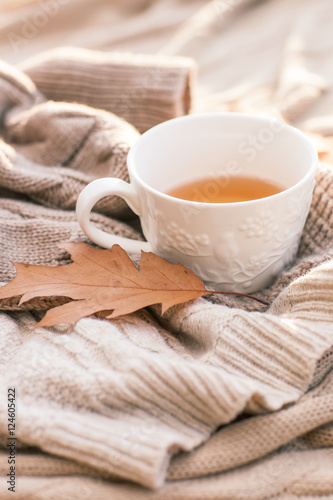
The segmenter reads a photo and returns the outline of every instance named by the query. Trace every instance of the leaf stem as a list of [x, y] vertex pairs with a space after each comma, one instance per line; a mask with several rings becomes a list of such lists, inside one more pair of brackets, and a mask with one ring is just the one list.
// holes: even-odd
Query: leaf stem
[[269, 302], [259, 298], [252, 295], [245, 294], [236, 292], [216, 291], [211, 291], [212, 294], [219, 294], [234, 295], [246, 297], [254, 300], [262, 304], [266, 305], [270, 305]]

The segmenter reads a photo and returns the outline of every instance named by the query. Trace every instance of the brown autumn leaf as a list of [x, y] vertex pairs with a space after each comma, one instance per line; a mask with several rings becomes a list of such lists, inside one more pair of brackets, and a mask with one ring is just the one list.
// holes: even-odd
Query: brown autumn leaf
[[72, 258], [73, 263], [63, 266], [54, 267], [23, 264], [14, 263], [18, 274], [11, 282], [0, 289], [0, 298], [6, 298], [14, 296], [21, 296], [20, 304], [36, 297], [63, 296], [74, 300], [49, 310], [37, 326], [50, 326], [65, 322], [75, 324], [79, 319], [104, 310], [113, 310], [106, 318], [112, 318], [135, 311], [146, 306], [158, 303], [162, 303], [162, 313], [172, 306], [211, 293], [205, 289], [203, 282], [193, 273], [180, 264], [176, 265], [170, 263], [152, 253], [143, 252], [138, 269], [122, 248], [118, 245], [114, 245], [111, 250], [103, 250], [95, 248], [83, 243], [66, 243], [58, 247], [66, 249]]
[[0, 289], [0, 300], [20, 296], [20, 305], [36, 297], [66, 297], [73, 300], [49, 310], [37, 326], [51, 326], [61, 323], [75, 324], [79, 319], [104, 311], [109, 311], [102, 317], [111, 318], [130, 313], [147, 306], [160, 303], [162, 307], [162, 315], [171, 306], [213, 293], [205, 288], [204, 283], [191, 271], [180, 264], [172, 264], [152, 253], [143, 252], [138, 269], [120, 245], [114, 245], [111, 250], [98, 249], [83, 243], [67, 243], [57, 245], [65, 249], [71, 256], [73, 262], [64, 266], [51, 267], [15, 263], [17, 274], [12, 281]]

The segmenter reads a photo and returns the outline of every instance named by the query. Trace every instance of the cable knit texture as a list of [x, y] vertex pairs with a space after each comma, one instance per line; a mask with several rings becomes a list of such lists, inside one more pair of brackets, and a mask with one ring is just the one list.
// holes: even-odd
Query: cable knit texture
[[[271, 303], [268, 308], [243, 298], [213, 296], [174, 307], [161, 316], [158, 305], [111, 321], [88, 318], [80, 320], [75, 326], [61, 325], [51, 328], [33, 329], [48, 303], [31, 302], [25, 310], [19, 309], [16, 302], [4, 301], [0, 304], [1, 394], [0, 414], [1, 498], [11, 498], [6, 486], [8, 421], [7, 408], [7, 387], [17, 388], [18, 499], [113, 499], [190, 500], [289, 498], [333, 494], [333, 346], [333, 169], [322, 163], [318, 170], [313, 200], [295, 262], [281, 273], [273, 285], [257, 294]], [[127, 180], [125, 162], [127, 151], [139, 135], [137, 128], [110, 112], [103, 99], [109, 100], [109, 92], [119, 90], [118, 75], [104, 96], [105, 83], [115, 73], [126, 72], [126, 89], [134, 88], [147, 65], [153, 65], [169, 85], [167, 98], [165, 86], [157, 87], [154, 111], [147, 109], [146, 120], [131, 122], [141, 130], [156, 121], [185, 112], [189, 91], [178, 92], [189, 85], [191, 62], [180, 58], [164, 60], [127, 55], [125, 59], [71, 50], [67, 60], [55, 52], [26, 63], [27, 75], [4, 64], [0, 74], [3, 140], [0, 144], [0, 246], [0, 278], [3, 283], [14, 277], [13, 261], [51, 265], [69, 263], [69, 255], [54, 244], [59, 241], [87, 241], [77, 224], [73, 210], [78, 193], [91, 179], [109, 174]], [[118, 199], [110, 198], [97, 206], [93, 221], [108, 232], [141, 239], [134, 217]], [[77, 100], [81, 103], [55, 102], [59, 99]], [[96, 65], [106, 80], [96, 78]], [[100, 84], [102, 93], [94, 92]]]

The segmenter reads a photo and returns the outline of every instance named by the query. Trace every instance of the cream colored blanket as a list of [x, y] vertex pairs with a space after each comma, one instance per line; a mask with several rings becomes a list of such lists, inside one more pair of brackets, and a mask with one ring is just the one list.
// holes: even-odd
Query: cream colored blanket
[[[1, 302], [0, 498], [10, 498], [9, 467], [8, 388], [16, 388], [15, 496], [20, 499], [132, 499], [173, 500], [333, 498], [333, 170], [329, 164], [319, 164], [314, 197], [295, 262], [280, 275], [272, 287], [258, 294], [270, 302], [269, 309], [242, 299], [210, 297], [172, 308], [162, 318], [155, 307], [115, 320], [83, 319], [76, 325], [32, 330], [47, 304], [35, 302], [20, 312], [15, 301]], [[27, 2], [23, 10], [15, 7], [15, 2], [2, 2], [0, 41], [1, 53], [0, 82], [1, 139], [0, 144], [0, 280], [5, 283], [15, 275], [11, 261], [53, 265], [67, 263], [70, 257], [54, 245], [58, 240], [87, 241], [76, 221], [74, 210], [77, 194], [92, 179], [110, 174], [126, 179], [126, 153], [141, 131], [165, 119], [190, 112], [224, 109], [275, 113], [313, 136], [322, 159], [330, 160], [330, 137], [332, 133], [331, 2], [226, 0], [209, 2], [193, 1], [126, 2], [46, 0], [38, 3]], [[120, 200], [110, 197], [98, 206], [93, 220], [106, 231], [141, 239], [137, 220]], [[104, 53], [73, 49], [59, 49], [39, 54], [42, 49], [52, 49], [63, 43], [100, 50]]]

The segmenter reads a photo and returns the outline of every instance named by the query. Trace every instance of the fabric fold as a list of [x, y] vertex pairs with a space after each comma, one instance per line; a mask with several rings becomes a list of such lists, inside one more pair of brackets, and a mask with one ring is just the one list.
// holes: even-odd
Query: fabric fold
[[50, 100], [81, 103], [99, 109], [103, 109], [113, 113], [127, 120], [142, 132], [163, 121], [189, 113], [191, 109], [193, 96], [192, 92], [195, 73], [195, 64], [193, 59], [182, 57], [157, 56], [151, 55], [116, 52], [108, 53], [68, 47], [64, 47], [48, 51], [30, 59], [21, 64], [21, 68], [32, 80], [40, 91]]

